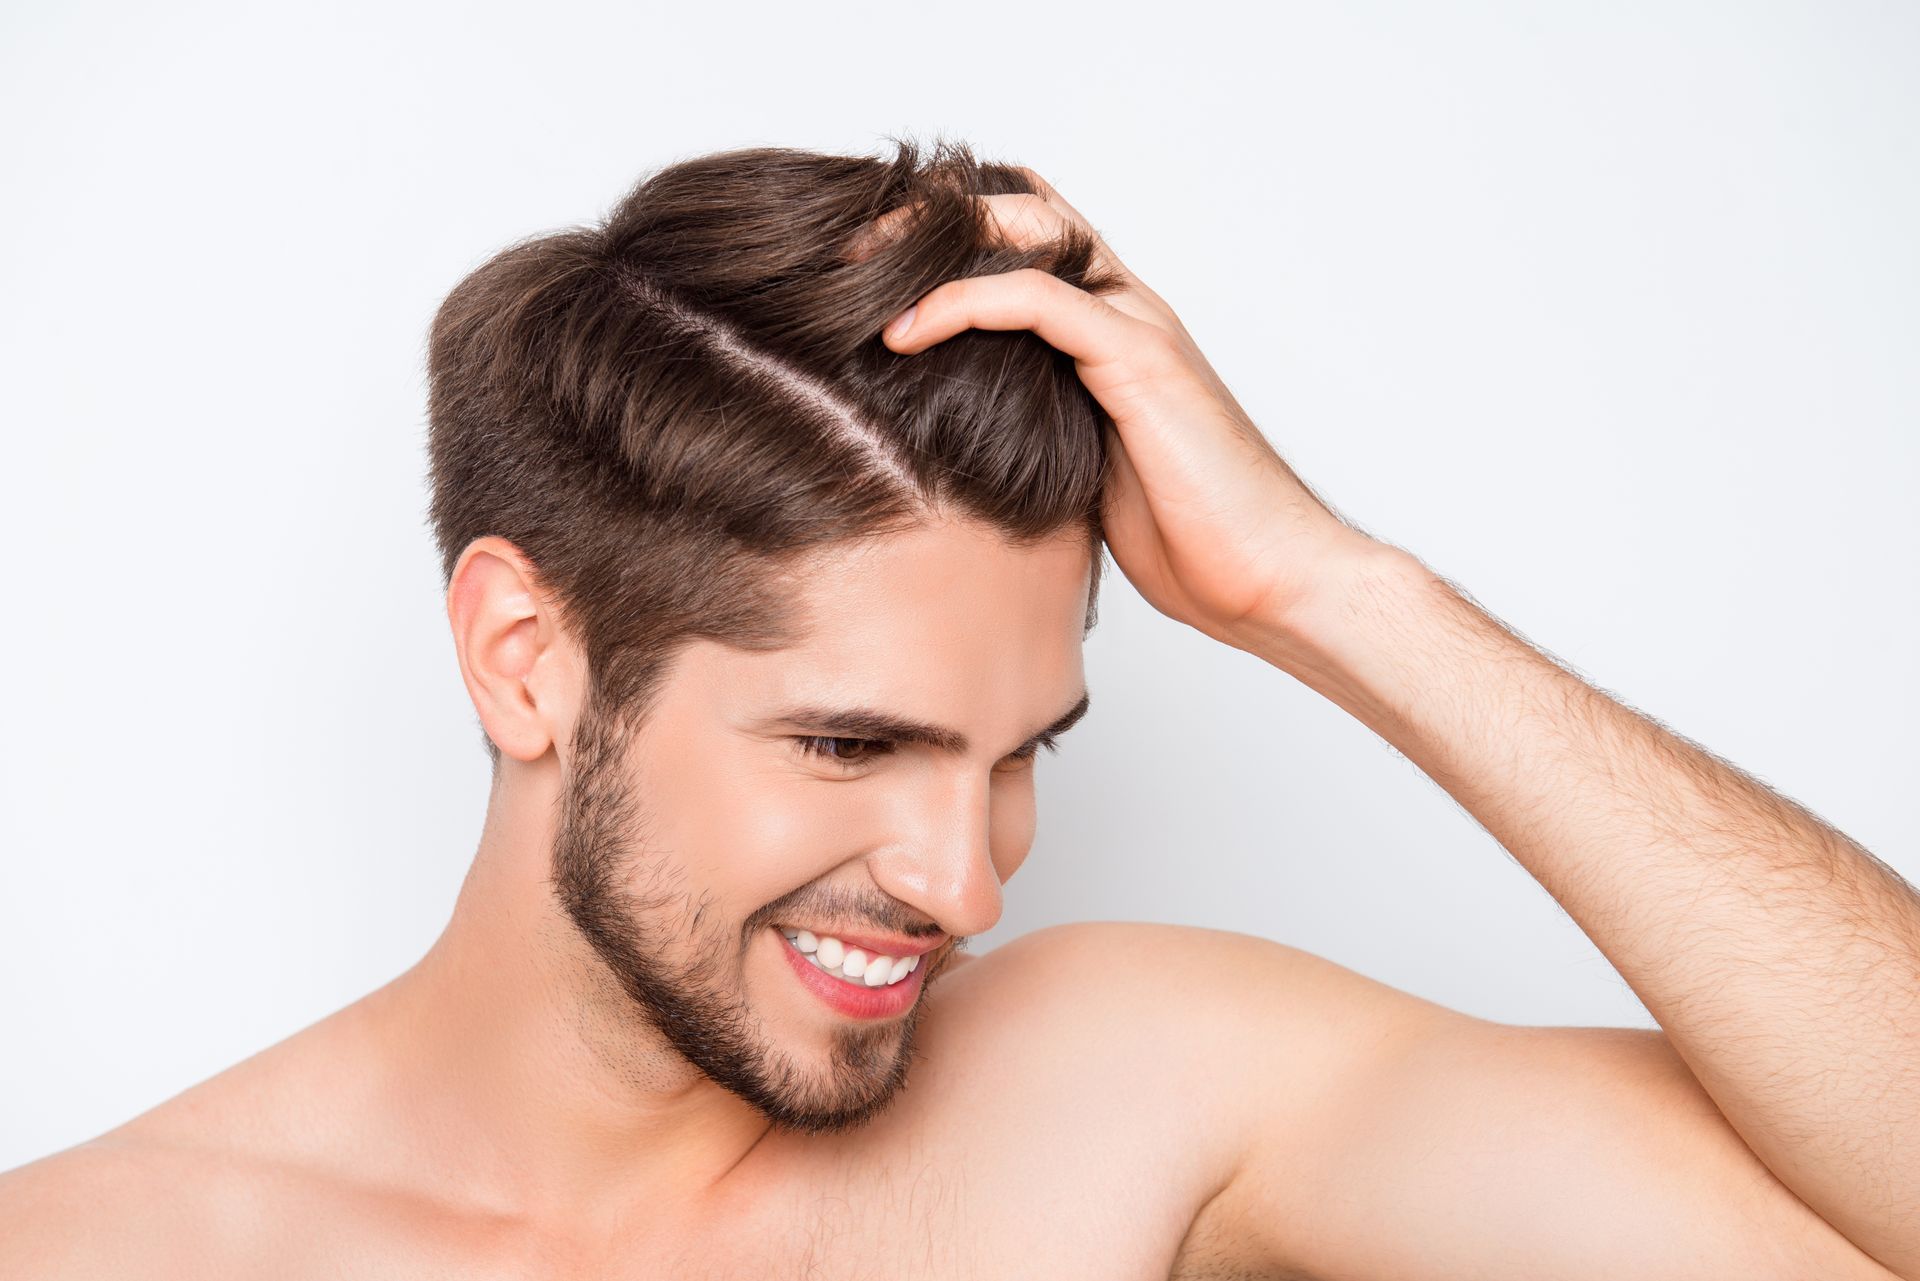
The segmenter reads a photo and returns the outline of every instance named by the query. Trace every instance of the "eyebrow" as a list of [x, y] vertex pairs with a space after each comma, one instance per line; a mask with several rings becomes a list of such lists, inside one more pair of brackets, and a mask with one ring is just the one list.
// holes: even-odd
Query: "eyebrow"
[[[904, 718], [881, 710], [865, 707], [831, 707], [820, 705], [804, 705], [786, 709], [767, 719], [765, 725], [784, 724], [807, 728], [823, 736], [879, 739], [927, 745], [946, 752], [965, 754], [971, 745], [967, 736], [959, 730]], [[1029, 737], [1013, 753], [1025, 751], [1068, 731], [1088, 712], [1091, 694], [1084, 690], [1076, 702], [1047, 726]]]

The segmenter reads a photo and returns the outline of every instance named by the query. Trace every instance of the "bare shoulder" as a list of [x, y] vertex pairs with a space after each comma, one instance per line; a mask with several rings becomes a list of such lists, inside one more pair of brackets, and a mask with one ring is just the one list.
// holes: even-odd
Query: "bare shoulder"
[[1212, 1197], [1240, 1164], [1248, 1141], [1250, 1112], [1309, 1116], [1354, 1059], [1425, 1027], [1467, 1017], [1303, 950], [1264, 937], [1221, 929], [1149, 922], [1089, 921], [1041, 928], [979, 956], [954, 985], [964, 991], [963, 1008], [942, 1011], [957, 1039], [991, 1051], [1023, 1073], [1069, 1078], [1076, 1098], [1103, 1118], [1102, 1128], [1131, 1125], [1200, 1163], [1200, 1184]]
[[1301, 1073], [1337, 1069], [1341, 1061], [1384, 1040], [1437, 1026], [1470, 1021], [1468, 1016], [1379, 981], [1316, 954], [1260, 936], [1217, 928], [1148, 922], [1088, 921], [1046, 927], [1014, 940], [981, 957], [980, 976], [1003, 1012], [1008, 1001], [1069, 1019], [1074, 1027], [1088, 1022], [1124, 1033], [1129, 1027], [1148, 1026], [1162, 1033], [1176, 1029], [1191, 1038], [1182, 1046], [1164, 1046], [1172, 1063], [1197, 1070], [1211, 1091], [1227, 1088], [1236, 1074], [1234, 1060], [1256, 1055], [1262, 1076], [1279, 1066]]
[[[1225, 1048], [1203, 1088], [1216, 1093], [1230, 1134], [1226, 1172], [1195, 1214], [1169, 1276], [1331, 1276], [1303, 1243], [1312, 1224], [1349, 1193], [1316, 1152], [1315, 1138], [1349, 1117], [1346, 1101], [1373, 1061], [1398, 1058], [1423, 1041], [1480, 1021], [1304, 949], [1259, 936], [1214, 929], [1186, 929], [1170, 948], [1182, 954], [1182, 965], [1231, 973], [1231, 983], [1217, 983], [1187, 1017]], [[1390, 1208], [1374, 1226], [1397, 1218]], [[1417, 1267], [1400, 1275], [1424, 1275]]]
[[204, 1275], [223, 1238], [231, 1238], [234, 1216], [245, 1211], [246, 1184], [203, 1156], [127, 1134], [110, 1133], [0, 1175], [0, 1275], [57, 1279], [131, 1276], [161, 1277]]
[[117, 1130], [0, 1175], [0, 1276], [66, 1281], [129, 1277], [210, 1279], [270, 1275], [286, 1278], [335, 1274], [348, 1260], [370, 1257], [376, 1243], [416, 1238], [431, 1244], [440, 1222], [394, 1190], [356, 1181], [296, 1150], [275, 1151], [233, 1096], [212, 1101], [198, 1095], [170, 1100]]
[[[1032, 1035], [1073, 1050], [1095, 1108], [1117, 1118], [1121, 1099], [1177, 1117], [1207, 1151], [1211, 1193], [1198, 1201], [1170, 1275], [1398, 1276], [1511, 1274], [1574, 1278], [1734, 1276], [1893, 1279], [1783, 1186], [1740, 1139], [1661, 1031], [1635, 1028], [1510, 1026], [1452, 1010], [1295, 947], [1230, 930], [1094, 921], [1040, 930], [981, 958], [982, 992]], [[1106, 1056], [1120, 1069], [1107, 1075], [1086, 1067]]]
[[200, 1082], [98, 1137], [0, 1174], [0, 1277], [75, 1278], [131, 1276], [205, 1278], [277, 1270], [290, 1212], [310, 1222], [344, 1198], [340, 1182], [293, 1139], [314, 1098], [296, 1070], [307, 1042], [296, 1036]]

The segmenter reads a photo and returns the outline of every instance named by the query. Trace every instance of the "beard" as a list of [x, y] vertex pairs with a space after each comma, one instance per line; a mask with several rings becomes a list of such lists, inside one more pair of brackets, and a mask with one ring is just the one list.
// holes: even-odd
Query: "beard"
[[834, 1028], [824, 1069], [808, 1055], [795, 1055], [770, 1036], [738, 986], [750, 945], [774, 922], [762, 913], [749, 918], [735, 937], [722, 925], [702, 932], [708, 906], [676, 886], [683, 870], [649, 861], [641, 851], [647, 816], [624, 766], [629, 734], [590, 692], [573, 734], [570, 769], [561, 803], [552, 858], [554, 891], [570, 920], [631, 1003], [631, 1010], [682, 1058], [719, 1086], [742, 1098], [779, 1130], [809, 1134], [843, 1133], [864, 1126], [887, 1108], [904, 1085], [913, 1055], [913, 1037], [935, 972], [925, 975], [920, 999], [900, 1018], [883, 1024], [848, 1024]]

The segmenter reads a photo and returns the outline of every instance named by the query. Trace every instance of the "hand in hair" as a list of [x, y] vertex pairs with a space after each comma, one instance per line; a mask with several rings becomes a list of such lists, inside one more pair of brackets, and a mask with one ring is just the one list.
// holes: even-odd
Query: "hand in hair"
[[[1300, 480], [1241, 408], [1167, 303], [1129, 271], [1100, 240], [1097, 261], [1126, 279], [1125, 290], [1095, 296], [1037, 267], [946, 281], [923, 295], [882, 333], [887, 347], [903, 354], [917, 353], [965, 329], [1028, 329], [1075, 359], [1078, 376], [1113, 419], [1109, 442], [1113, 466], [1103, 501], [1104, 537], [1116, 563], [1155, 609], [1241, 649], [1309, 606], [1319, 588], [1358, 565], [1379, 544], [1335, 513]], [[980, 196], [1005, 238], [1022, 246], [1057, 239], [1070, 223], [1099, 238], [1085, 219], [1036, 173], [1024, 169], [1039, 194]]]

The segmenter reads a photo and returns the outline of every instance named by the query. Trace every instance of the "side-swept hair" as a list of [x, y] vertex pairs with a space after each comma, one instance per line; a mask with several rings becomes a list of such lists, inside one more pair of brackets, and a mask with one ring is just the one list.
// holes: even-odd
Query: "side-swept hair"
[[[997, 235], [981, 195], [1034, 191], [1017, 167], [975, 160], [966, 144], [937, 139], [929, 153], [899, 137], [891, 160], [768, 147], [718, 152], [670, 164], [643, 178], [600, 225], [570, 228], [513, 243], [462, 280], [435, 313], [428, 344], [430, 517], [446, 587], [466, 545], [487, 534], [511, 540], [534, 566], [541, 594], [583, 646], [592, 701], [632, 725], [643, 717], [673, 652], [695, 636], [760, 650], [792, 643], [781, 579], [810, 548], [907, 529], [940, 513], [966, 513], [1023, 546], [1076, 527], [1087, 536], [1093, 562], [1086, 627], [1093, 626], [1102, 557], [1099, 501], [1107, 473], [1106, 414], [1079, 380], [1071, 359], [1031, 332], [966, 330], [910, 357], [887, 350], [878, 335], [888, 319], [945, 280], [1036, 266], [1095, 294], [1119, 288], [1119, 279], [1092, 267], [1093, 239], [1077, 229], [1044, 246], [1017, 248]], [[861, 235], [874, 218], [909, 205], [884, 238]]]

